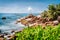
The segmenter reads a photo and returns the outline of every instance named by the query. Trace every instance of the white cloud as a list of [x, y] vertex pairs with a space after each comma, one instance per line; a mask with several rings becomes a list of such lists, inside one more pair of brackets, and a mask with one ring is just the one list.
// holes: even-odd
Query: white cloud
[[32, 7], [29, 6], [28, 9], [28, 11], [32, 11], [33, 10]]

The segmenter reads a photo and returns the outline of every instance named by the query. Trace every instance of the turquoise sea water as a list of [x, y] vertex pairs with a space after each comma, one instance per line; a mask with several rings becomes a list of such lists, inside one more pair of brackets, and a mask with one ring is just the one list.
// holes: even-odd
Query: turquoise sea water
[[[30, 15], [27, 13], [19, 13], [21, 14], [17, 13], [0, 13], [0, 31], [1, 29], [2, 33], [7, 32], [9, 33], [13, 30], [19, 30], [25, 27], [23, 26], [25, 25], [19, 24], [15, 24], [15, 23], [17, 19]], [[6, 17], [6, 20], [2, 20], [2, 17]], [[38, 13], [33, 13], [33, 15], [38, 15]]]

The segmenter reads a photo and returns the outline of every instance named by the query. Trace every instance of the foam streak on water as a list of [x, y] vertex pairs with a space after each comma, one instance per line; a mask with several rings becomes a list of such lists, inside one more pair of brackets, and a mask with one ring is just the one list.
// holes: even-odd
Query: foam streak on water
[[15, 25], [15, 21], [10, 23], [6, 24], [8, 25], [3, 25], [0, 27], [0, 31], [1, 30], [4, 32], [9, 32], [9, 34], [12, 30], [16, 30], [14, 31], [19, 30], [25, 27], [25, 26], [20, 23], [16, 24]]

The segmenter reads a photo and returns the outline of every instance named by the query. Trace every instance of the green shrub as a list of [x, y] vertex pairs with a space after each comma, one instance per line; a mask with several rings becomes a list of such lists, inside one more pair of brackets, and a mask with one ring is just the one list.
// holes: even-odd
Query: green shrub
[[16, 33], [16, 36], [19, 36], [15, 39], [18, 40], [60, 40], [60, 25], [54, 27], [50, 26], [46, 26], [44, 30], [42, 27], [43, 26], [31, 27], [26, 28], [21, 32]]

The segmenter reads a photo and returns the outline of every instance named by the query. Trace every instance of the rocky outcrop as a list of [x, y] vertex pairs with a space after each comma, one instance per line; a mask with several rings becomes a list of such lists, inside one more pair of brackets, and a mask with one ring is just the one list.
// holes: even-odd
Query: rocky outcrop
[[[19, 22], [24, 25], [26, 26], [30, 26], [28, 25], [32, 26], [33, 25], [34, 26], [38, 24], [39, 25], [46, 26], [47, 25], [58, 25], [60, 21], [60, 15], [56, 21], [52, 21], [52, 19], [47, 18], [49, 17], [43, 18], [39, 15], [35, 16], [31, 14], [30, 15], [22, 19], [18, 19], [20, 20], [16, 22], [20, 23]], [[43, 25], [43, 24], [44, 24], [45, 25]]]

